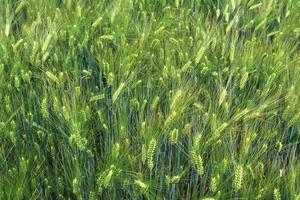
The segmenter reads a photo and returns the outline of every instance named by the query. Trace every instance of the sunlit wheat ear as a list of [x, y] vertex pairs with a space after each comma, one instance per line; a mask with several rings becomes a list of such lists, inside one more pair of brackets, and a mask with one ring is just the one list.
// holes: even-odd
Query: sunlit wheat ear
[[242, 153], [246, 155], [248, 154], [248, 152], [251, 142], [251, 137], [249, 136], [245, 136], [243, 140]]
[[84, 107], [86, 108], [81, 109], [80, 113], [81, 113], [84, 123], [85, 121], [86, 123], [91, 115], [91, 111], [89, 106]]
[[100, 192], [104, 191], [102, 190], [110, 186], [112, 177], [113, 177], [114, 173], [116, 168], [115, 165], [111, 165], [109, 168], [102, 172], [100, 176], [99, 176], [97, 180], [97, 184], [99, 192]]
[[243, 172], [243, 167], [241, 165], [237, 165], [236, 169], [235, 170], [233, 184], [233, 188], [235, 192], [237, 192], [242, 188]]
[[189, 61], [181, 68], [180, 72], [183, 73], [187, 72], [191, 67], [192, 69], [191, 65], [192, 63], [193, 62]]
[[97, 28], [101, 23], [102, 21], [102, 17], [100, 17], [95, 21], [93, 22], [92, 26], [93, 28]]
[[58, 100], [57, 97], [54, 97], [53, 100], [53, 109], [56, 115], [57, 113], [59, 116], [60, 112], [60, 105]]
[[273, 199], [276, 200], [281, 200], [281, 195], [279, 189], [275, 188], [273, 192]]
[[202, 136], [198, 133], [193, 137], [193, 141], [192, 150], [196, 151], [195, 152], [199, 150], [197, 149], [199, 149]]
[[190, 155], [191, 163], [193, 166], [197, 167], [198, 159], [198, 153], [199, 145], [197, 141], [196, 141], [194, 145], [192, 147], [190, 151]]
[[217, 191], [218, 184], [219, 180], [219, 175], [212, 177], [211, 180], [210, 185], [210, 189], [213, 193]]
[[47, 77], [51, 80], [56, 83], [59, 83], [59, 80], [56, 75], [49, 71], [46, 71], [45, 73]]
[[120, 150], [120, 145], [121, 144], [118, 143], [114, 144], [112, 151], [112, 158], [118, 158]]
[[244, 117], [244, 116], [250, 112], [250, 109], [246, 108], [236, 114], [233, 118], [233, 122], [234, 120], [235, 122], [239, 120]]
[[20, 89], [20, 80], [18, 76], [16, 75], [14, 78], [14, 85], [18, 92]]
[[88, 199], [91, 200], [97, 200], [97, 198], [95, 192], [91, 191], [90, 190]]
[[279, 141], [277, 141], [276, 144], [276, 148], [278, 152], [281, 152], [283, 147], [283, 144]]
[[135, 180], [134, 183], [141, 189], [147, 191], [148, 189], [148, 185], [140, 180]]
[[147, 152], [146, 145], [143, 144], [142, 146], [142, 150], [141, 155], [143, 165], [146, 161], [147, 159]]
[[172, 99], [170, 106], [170, 110], [174, 110], [178, 104], [181, 99], [181, 98], [183, 94], [182, 90], [177, 90]]
[[242, 76], [240, 80], [240, 86], [239, 84], [240, 89], [243, 89], [244, 88], [246, 83], [248, 79], [248, 71], [247, 73], [246, 69], [244, 69], [242, 75]]
[[151, 172], [154, 166], [154, 156], [156, 148], [156, 139], [152, 139], [149, 144], [147, 153], [147, 157], [148, 167], [150, 170]]
[[169, 184], [176, 184], [180, 182], [180, 176], [178, 175], [174, 176], [171, 176], [173, 177], [167, 176], [165, 176], [166, 181], [166, 185], [169, 186]]
[[87, 139], [84, 137], [80, 135], [80, 130], [78, 126], [78, 124], [73, 124], [72, 130], [71, 130], [72, 132], [69, 138], [69, 140], [70, 144], [76, 147], [81, 151], [85, 150], [85, 148], [87, 144]]
[[186, 136], [189, 136], [190, 132], [191, 132], [192, 126], [190, 123], [187, 123], [184, 127], [183, 131]]
[[24, 39], [22, 39], [18, 40], [15, 44], [12, 45], [14, 53], [17, 53], [19, 48], [21, 47], [24, 42]]
[[156, 96], [153, 101], [151, 105], [151, 111], [155, 111], [159, 102], [160, 98], [157, 96]]
[[13, 17], [11, 13], [11, 9], [10, 4], [7, 4], [6, 9], [6, 14], [5, 18], [6, 20], [5, 29], [5, 33], [6, 37], [8, 37], [10, 33], [11, 26], [12, 20], [13, 22]]
[[58, 74], [59, 84], [61, 86], [65, 85], [63, 84], [66, 83], [68, 80], [68, 74], [65, 72], [61, 72]]
[[175, 129], [171, 131], [169, 138], [171, 144], [177, 144], [178, 140], [178, 131], [179, 133], [178, 129]]
[[70, 120], [70, 114], [68, 108], [65, 106], [62, 107], [62, 112], [65, 119], [68, 121]]
[[194, 166], [196, 165], [197, 161], [197, 154], [195, 150], [191, 150], [190, 153], [191, 164]]
[[113, 169], [110, 169], [105, 177], [103, 181], [103, 187], [105, 188], [109, 186], [111, 178], [112, 178], [113, 174]]
[[276, 73], [272, 73], [269, 77], [267, 81], [266, 82], [261, 95], [262, 97], [266, 97], [270, 91], [271, 87], [273, 86], [274, 82], [275, 79], [277, 74]]
[[115, 76], [112, 72], [110, 72], [107, 77], [108, 77], [107, 79], [107, 83], [110, 87], [111, 86], [114, 84]]
[[21, 13], [19, 12], [22, 11], [28, 4], [28, 2], [26, 1], [21, 1], [18, 5], [15, 10], [15, 14]]
[[41, 111], [43, 118], [49, 118], [48, 105], [48, 100], [46, 96], [42, 99], [41, 106]]
[[225, 88], [224, 87], [221, 91], [219, 98], [219, 105], [221, 105], [225, 99], [227, 92]]
[[195, 166], [197, 171], [200, 176], [202, 176], [204, 173], [203, 161], [201, 155], [197, 155], [195, 159], [196, 159], [195, 162]]
[[4, 100], [5, 102], [5, 107], [7, 112], [11, 112], [11, 106], [10, 101], [11, 103], [10, 96], [6, 95]]
[[125, 83], [121, 83], [117, 89], [114, 93], [112, 97], [112, 102], [114, 103], [115, 102], [122, 91], [125, 85]]
[[53, 36], [52, 34], [48, 34], [48, 35], [44, 43], [43, 44], [42, 48], [42, 52], [44, 55], [47, 50], [49, 46]]
[[140, 133], [141, 136], [144, 136], [146, 132], [146, 123], [144, 120], [141, 124], [141, 128]]
[[80, 187], [79, 182], [77, 178], [74, 178], [72, 182], [72, 190], [74, 194], [78, 195], [80, 191]]
[[140, 112], [145, 112], [146, 107], [148, 102], [146, 99], [144, 99], [140, 109]]
[[175, 111], [173, 111], [167, 118], [165, 121], [165, 126], [167, 127], [173, 123], [178, 116], [178, 113]]
[[138, 80], [131, 85], [131, 89], [133, 89], [137, 87], [143, 83], [143, 81], [142, 80]]

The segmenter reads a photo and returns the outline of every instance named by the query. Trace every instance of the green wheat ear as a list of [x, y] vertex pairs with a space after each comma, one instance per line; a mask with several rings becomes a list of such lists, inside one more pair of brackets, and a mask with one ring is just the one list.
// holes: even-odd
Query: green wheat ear
[[148, 167], [150, 170], [151, 172], [153, 168], [154, 167], [154, 163], [153, 158], [154, 160], [154, 155], [156, 147], [156, 140], [153, 138], [150, 142], [148, 148], [147, 155]]
[[240, 87], [239, 85], [240, 89], [243, 89], [244, 88], [248, 78], [248, 71], [247, 73], [246, 69], [244, 69], [243, 72], [240, 82]]
[[81, 151], [85, 150], [87, 143], [88, 142], [86, 138], [82, 136], [81, 135], [80, 129], [78, 125], [78, 124], [74, 123], [76, 124], [73, 124], [72, 130], [71, 130], [72, 132], [69, 138], [69, 140], [70, 144], [76, 147]]
[[125, 85], [125, 83], [121, 83], [117, 89], [114, 93], [112, 97], [112, 102], [114, 103], [117, 99], [123, 89]]
[[143, 165], [146, 161], [147, 159], [147, 152], [146, 145], [143, 144], [142, 146], [142, 150], [141, 155]]
[[183, 94], [182, 90], [178, 90], [178, 92], [177, 90], [173, 97], [170, 105], [170, 110], [173, 110], [171, 111], [175, 110], [175, 109], [177, 105], [181, 99]]
[[67, 122], [68, 121], [70, 120], [70, 114], [68, 108], [66, 106], [62, 106], [62, 111], [63, 115]]
[[225, 88], [224, 87], [221, 91], [219, 98], [219, 105], [220, 105], [224, 102], [227, 92]]
[[169, 186], [171, 184], [175, 184], [179, 183], [180, 179], [180, 176], [179, 175], [173, 176], [171, 177], [166, 175], [165, 177], [166, 181], [166, 185]]
[[97, 198], [95, 192], [91, 191], [89, 193], [89, 199], [92, 200], [96, 200]]
[[102, 17], [100, 17], [94, 22], [93, 22], [92, 26], [93, 28], [97, 28], [101, 23], [102, 21]]
[[110, 167], [101, 173], [97, 180], [98, 191], [101, 192], [102, 192], [104, 188], [105, 189], [109, 187], [110, 186], [111, 186], [113, 176], [114, 176], [116, 169], [115, 165], [111, 165]]
[[242, 188], [243, 172], [243, 167], [241, 165], [237, 165], [236, 169], [235, 170], [233, 185], [233, 188], [235, 192], [237, 192]]
[[218, 175], [211, 178], [210, 187], [210, 189], [214, 194], [217, 190], [220, 176]]
[[159, 102], [160, 98], [161, 97], [156, 96], [153, 101], [151, 105], [151, 111], [155, 111]]
[[41, 112], [43, 117], [45, 118], [49, 118], [48, 105], [48, 100], [46, 96], [42, 99], [41, 106]]
[[52, 34], [48, 34], [46, 39], [42, 47], [42, 53], [45, 54], [51, 42], [53, 35]]
[[72, 181], [72, 190], [74, 194], [78, 195], [80, 191], [80, 187], [79, 182], [77, 178], [74, 178]]
[[114, 172], [113, 173], [113, 169], [110, 169], [104, 179], [103, 183], [103, 187], [105, 188], [109, 186], [110, 182]]
[[174, 129], [170, 134], [169, 139], [171, 144], [177, 144], [178, 140], [178, 131], [179, 133], [178, 129]]
[[190, 152], [190, 155], [191, 163], [194, 167], [195, 166], [197, 162], [197, 155], [195, 150], [193, 148]]
[[191, 132], [192, 126], [190, 123], [187, 123], [184, 127], [183, 131], [186, 136], [189, 136], [190, 132]]
[[55, 82], [55, 83], [59, 83], [59, 80], [56, 75], [49, 71], [46, 71], [45, 73], [49, 79]]
[[196, 158], [196, 162], [195, 160], [196, 164], [196, 169], [199, 175], [202, 176], [204, 173], [203, 161], [201, 156], [199, 154]]
[[135, 180], [134, 183], [141, 189], [145, 191], [149, 190], [148, 189], [148, 185], [142, 181], [140, 180]]
[[118, 143], [114, 144], [112, 151], [112, 158], [118, 158], [120, 151], [120, 145], [121, 144]]
[[276, 200], [281, 200], [281, 196], [280, 192], [276, 187], [273, 192], [273, 199]]

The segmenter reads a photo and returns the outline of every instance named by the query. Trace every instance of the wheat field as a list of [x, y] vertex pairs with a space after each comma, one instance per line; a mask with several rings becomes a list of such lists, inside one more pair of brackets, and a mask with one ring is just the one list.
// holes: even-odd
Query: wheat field
[[300, 200], [300, 0], [0, 0], [0, 189], [0, 200], [54, 199], [101, 200], [137, 199], [178, 200], [204, 200], [249, 199]]

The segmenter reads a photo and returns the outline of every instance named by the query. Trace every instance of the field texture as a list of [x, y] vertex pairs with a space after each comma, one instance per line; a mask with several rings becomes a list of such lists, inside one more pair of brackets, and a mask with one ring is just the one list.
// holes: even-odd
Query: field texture
[[294, 0], [0, 0], [0, 200], [55, 199], [101, 200], [138, 199], [177, 200], [271, 199], [278, 200], [283, 199], [300, 200], [300, 0]]

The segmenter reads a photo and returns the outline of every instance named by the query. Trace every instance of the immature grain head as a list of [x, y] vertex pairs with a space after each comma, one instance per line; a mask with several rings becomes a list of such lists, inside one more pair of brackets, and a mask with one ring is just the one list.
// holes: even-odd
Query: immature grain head
[[276, 200], [281, 200], [281, 195], [279, 189], [275, 188], [273, 192], [273, 199]]
[[233, 187], [234, 191], [237, 192], [242, 188], [243, 172], [243, 167], [241, 165], [237, 165], [236, 169], [235, 170], [234, 176]]
[[154, 166], [154, 157], [156, 146], [156, 139], [153, 138], [150, 142], [148, 148], [147, 155], [148, 167], [150, 170], [151, 172]]

